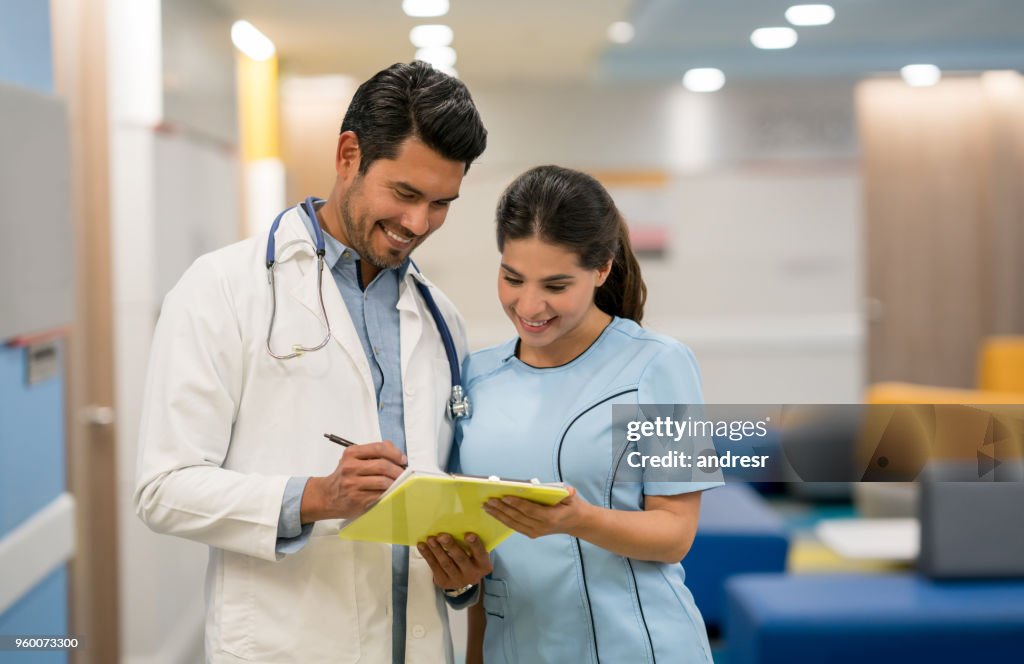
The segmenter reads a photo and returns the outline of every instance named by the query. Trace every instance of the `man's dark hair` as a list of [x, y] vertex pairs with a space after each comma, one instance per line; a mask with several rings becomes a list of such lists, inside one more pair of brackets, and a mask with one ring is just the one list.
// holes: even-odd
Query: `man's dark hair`
[[421, 60], [409, 64], [397, 63], [381, 71], [358, 87], [341, 124], [341, 132], [352, 131], [357, 136], [361, 153], [359, 172], [365, 174], [370, 165], [378, 159], [394, 159], [403, 140], [415, 135], [426, 145], [446, 159], [463, 162], [467, 172], [470, 165], [485, 150], [487, 134], [468, 90], [461, 81], [437, 70]]

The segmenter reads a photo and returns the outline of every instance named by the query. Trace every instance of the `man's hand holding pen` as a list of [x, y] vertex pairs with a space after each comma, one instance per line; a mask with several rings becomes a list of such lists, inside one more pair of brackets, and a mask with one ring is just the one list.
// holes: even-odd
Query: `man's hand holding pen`
[[[310, 478], [302, 502], [302, 523], [327, 518], [352, 518], [361, 514], [388, 488], [407, 466], [408, 459], [389, 441], [361, 445], [334, 434], [325, 433], [323, 437], [345, 448], [341, 461], [332, 475], [322, 478]], [[446, 532], [417, 544], [417, 549], [431, 568], [434, 582], [438, 587], [448, 590], [456, 589], [463, 590], [477, 583], [492, 570], [492, 564], [483, 542], [474, 533], [468, 533], [463, 544]], [[315, 516], [328, 513], [332, 506], [341, 511], [325, 516]]]
[[356, 445], [346, 442], [338, 442], [346, 448], [335, 470], [328, 476], [310, 478], [303, 493], [301, 505], [301, 520], [303, 524], [325, 519], [352, 518], [360, 515], [387, 489], [402, 472], [408, 461], [404, 454], [389, 441], [375, 442]]

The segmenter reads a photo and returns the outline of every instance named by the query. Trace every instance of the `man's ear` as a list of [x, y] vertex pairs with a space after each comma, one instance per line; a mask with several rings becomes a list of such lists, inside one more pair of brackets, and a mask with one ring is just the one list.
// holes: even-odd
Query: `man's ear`
[[357, 174], [361, 159], [361, 152], [358, 139], [354, 132], [350, 131], [345, 131], [340, 134], [338, 139], [336, 153], [336, 172], [339, 177], [343, 179], [347, 179]]

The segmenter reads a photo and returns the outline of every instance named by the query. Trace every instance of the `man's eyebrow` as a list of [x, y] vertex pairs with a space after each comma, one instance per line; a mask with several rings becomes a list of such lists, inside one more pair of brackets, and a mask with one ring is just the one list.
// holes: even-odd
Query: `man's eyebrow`
[[[409, 183], [402, 181], [395, 181], [393, 186], [403, 189], [419, 197], [425, 197], [424, 193]], [[451, 197], [438, 200], [450, 202], [460, 198], [458, 193]]]
[[[564, 274], [558, 274], [543, 278], [541, 281], [545, 283], [550, 282], [570, 280], [574, 280], [576, 278], [572, 275]], [[501, 266], [504, 270], [517, 277], [523, 277], [520, 273], [506, 264], [502, 263]]]

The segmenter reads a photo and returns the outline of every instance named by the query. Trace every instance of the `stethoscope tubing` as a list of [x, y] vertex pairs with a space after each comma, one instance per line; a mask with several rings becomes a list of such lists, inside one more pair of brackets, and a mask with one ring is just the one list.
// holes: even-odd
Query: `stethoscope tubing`
[[[266, 255], [266, 266], [271, 293], [271, 312], [266, 341], [267, 352], [276, 359], [287, 360], [324, 348], [330, 340], [331, 328], [324, 301], [322, 285], [326, 250], [326, 243], [316, 215], [316, 206], [323, 201], [314, 197], [308, 197], [300, 204], [312, 223], [315, 235], [317, 263], [317, 285], [322, 318], [326, 335], [318, 345], [310, 347], [294, 344], [291, 353], [280, 355], [273, 351], [271, 341], [276, 315], [276, 289], [275, 268], [277, 263], [275, 234], [284, 216], [291, 208], [286, 209], [276, 216], [269, 233]], [[453, 419], [469, 417], [471, 413], [471, 405], [462, 385], [458, 356], [450, 330], [427, 285], [417, 279], [413, 280], [429, 311], [440, 336], [449, 365], [451, 380], [451, 394], [446, 408]], [[412, 267], [418, 271], [418, 267], [413, 262]]]

